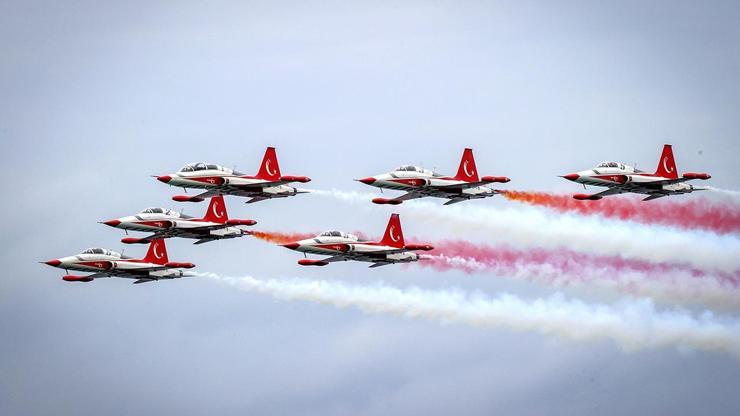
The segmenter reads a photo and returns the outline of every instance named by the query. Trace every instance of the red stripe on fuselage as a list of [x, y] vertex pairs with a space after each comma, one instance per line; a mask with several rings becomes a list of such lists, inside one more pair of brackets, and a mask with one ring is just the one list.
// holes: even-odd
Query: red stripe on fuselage
[[332, 244], [323, 244], [315, 245], [312, 247], [323, 249], [336, 251], [341, 252], [345, 252], [349, 251], [350, 247], [348, 244], [340, 243], [336, 243]]
[[171, 221], [167, 220], [151, 220], [149, 221], [136, 221], [135, 224], [152, 227], [161, 228], [169, 228], [173, 225]]
[[625, 175], [613, 174], [615, 175], [604, 175], [592, 176], [592, 178], [594, 178], [602, 180], [609, 181], [621, 184], [623, 184], [627, 182], [627, 176]]
[[199, 182], [206, 184], [213, 185], [220, 185], [224, 184], [225, 180], [223, 177], [217, 176], [210, 176], [208, 177], [183, 177], [183, 179]]
[[427, 182], [426, 179], [410, 178], [402, 178], [400, 179], [390, 179], [389, 182], [393, 182], [408, 186], [416, 187], [420, 187], [425, 186]]

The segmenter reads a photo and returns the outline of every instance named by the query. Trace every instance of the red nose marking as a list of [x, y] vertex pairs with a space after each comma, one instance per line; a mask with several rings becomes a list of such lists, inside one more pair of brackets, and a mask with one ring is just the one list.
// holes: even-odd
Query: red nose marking
[[289, 249], [295, 249], [299, 247], [300, 245], [299, 243], [293, 242], [291, 243], [284, 244], [280, 245], [282, 246]]
[[53, 260], [46, 261], [45, 264], [55, 267], [60, 265], [61, 263], [61, 261], [57, 259], [53, 259]]
[[571, 174], [570, 174], [562, 176], [564, 178], [573, 181], [577, 180], [579, 177], [579, 175], [574, 173], [573, 173]]
[[116, 219], [112, 219], [114, 220], [105, 221], [104, 224], [112, 227], [116, 227], [122, 222]]
[[369, 185], [375, 182], [376, 180], [375, 178], [371, 177], [368, 177], [356, 180], [365, 184]]
[[157, 179], [158, 180], [164, 183], [167, 183], [172, 179], [171, 176], [167, 175], [162, 175], [164, 176], [158, 176]]

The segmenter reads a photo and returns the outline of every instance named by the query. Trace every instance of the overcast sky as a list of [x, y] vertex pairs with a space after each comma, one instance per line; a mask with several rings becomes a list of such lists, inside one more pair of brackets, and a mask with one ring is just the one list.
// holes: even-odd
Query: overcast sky
[[[710, 171], [713, 186], [738, 190], [737, 157], [740, 153], [740, 6], [735, 2], [638, 1], [634, 2], [293, 2], [0, 1], [0, 158], [6, 175], [0, 253], [5, 274], [0, 281], [0, 415], [269, 414], [377, 415], [436, 414], [739, 414], [740, 363], [726, 354], [661, 349], [626, 353], [608, 341], [581, 343], [524, 332], [481, 329], [384, 316], [308, 303], [278, 301], [197, 278], [137, 285], [126, 279], [106, 279], [87, 284], [64, 283], [61, 271], [36, 263], [96, 246], [120, 250], [123, 233], [96, 223], [152, 206], [184, 207], [187, 214], [201, 215], [205, 204], [178, 204], [169, 199], [176, 191], [149, 177], [174, 171], [189, 162], [202, 160], [256, 173], [265, 146], [277, 146], [282, 173], [314, 178], [307, 188], [371, 191], [350, 179], [374, 175], [408, 162], [454, 174], [463, 146], [474, 147], [480, 172], [511, 177], [510, 189], [574, 191], [578, 187], [557, 177], [611, 159], [653, 170], [663, 143], [673, 143], [679, 170]], [[336, 264], [319, 269], [297, 267], [298, 254], [249, 238], [193, 246], [190, 241], [168, 241], [170, 259], [196, 262], [199, 270], [234, 276], [323, 278], [358, 283], [381, 281], [400, 287], [480, 289], [490, 294], [505, 289], [527, 298], [553, 290], [486, 274], [440, 273], [414, 266], [368, 269], [362, 264]], [[312, 231], [334, 228], [380, 234], [392, 209], [404, 214], [405, 206], [361, 209], [311, 194], [248, 205], [228, 197], [230, 216], [256, 219], [262, 229]], [[405, 235], [439, 237], [441, 232], [404, 220]], [[471, 203], [505, 207], [516, 203], [493, 198]], [[143, 255], [145, 246], [128, 246], [125, 254]]]

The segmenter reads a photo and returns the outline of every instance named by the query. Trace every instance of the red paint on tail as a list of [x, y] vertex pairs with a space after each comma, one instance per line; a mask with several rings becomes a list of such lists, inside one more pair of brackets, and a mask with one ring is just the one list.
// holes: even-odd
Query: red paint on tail
[[280, 179], [281, 175], [277, 157], [276, 152], [274, 147], [268, 147], [264, 155], [262, 163], [258, 172], [256, 176], [257, 178], [272, 181], [276, 181]]
[[478, 182], [479, 178], [473, 154], [472, 149], [468, 148], [465, 148], [460, 163], [457, 174], [454, 179], [461, 180], [467, 182]]
[[379, 243], [385, 245], [392, 247], [403, 248], [405, 244], [401, 225], [399, 215], [394, 213], [391, 216], [387, 225], [385, 233], [383, 237]]
[[168, 263], [168, 257], [164, 239], [156, 239], [151, 241], [148, 251], [146, 255], [142, 260], [145, 262], [164, 265], [164, 264]]
[[658, 165], [658, 167], [655, 173], [656, 175], [670, 179], [678, 179], [678, 172], [676, 167], [671, 145], [665, 143]]
[[211, 200], [207, 210], [202, 220], [222, 224], [228, 222], [228, 216], [225, 204], [224, 198], [222, 195], [218, 195], [211, 198]]

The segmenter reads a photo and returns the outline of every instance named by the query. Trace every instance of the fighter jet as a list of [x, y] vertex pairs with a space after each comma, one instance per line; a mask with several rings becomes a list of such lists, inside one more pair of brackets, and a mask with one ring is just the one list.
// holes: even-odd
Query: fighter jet
[[384, 189], [391, 189], [404, 191], [408, 193], [392, 199], [382, 198], [375, 198], [371, 201], [377, 204], [399, 205], [404, 201], [426, 197], [434, 197], [450, 199], [443, 205], [448, 205], [472, 199], [480, 199], [492, 196], [499, 192], [483, 185], [494, 183], [505, 183], [510, 181], [508, 177], [484, 176], [479, 178], [471, 148], [465, 148], [457, 173], [454, 177], [442, 175], [420, 167], [408, 165], [400, 166], [392, 172], [356, 180], [365, 184]]
[[70, 282], [89, 282], [97, 278], [112, 277], [117, 277], [135, 279], [135, 284], [164, 279], [172, 279], [186, 276], [180, 268], [192, 268], [196, 266], [192, 263], [186, 262], [169, 262], [164, 239], [158, 239], [151, 242], [146, 256], [142, 259], [135, 259], [110, 250], [99, 248], [90, 248], [77, 255], [50, 260], [43, 263], [51, 266], [67, 270], [73, 270], [94, 273], [82, 276], [76, 275], [63, 275], [63, 280]]
[[326, 231], [313, 238], [280, 245], [287, 248], [305, 253], [332, 256], [319, 260], [305, 258], [298, 261], [299, 266], [324, 266], [332, 262], [354, 260], [374, 263], [369, 267], [373, 268], [390, 264], [415, 262], [420, 260], [420, 255], [411, 251], [431, 251], [433, 247], [427, 244], [405, 244], [402, 230], [398, 214], [392, 214], [383, 237], [379, 242], [361, 240], [357, 236], [339, 231]]
[[598, 200], [605, 196], [626, 193], [635, 193], [648, 195], [643, 201], [651, 200], [671, 195], [688, 193], [707, 189], [695, 187], [684, 182], [695, 179], [707, 180], [712, 177], [706, 173], [692, 173], [688, 172], [679, 177], [675, 163], [671, 145], [665, 144], [655, 173], [648, 173], [622, 163], [610, 162], [604, 162], [592, 169], [564, 175], [561, 177], [584, 185], [591, 185], [608, 187], [610, 189], [594, 194], [576, 194], [572, 197], [578, 200]]
[[198, 239], [194, 244], [200, 244], [216, 240], [236, 238], [249, 233], [237, 226], [252, 226], [257, 222], [250, 219], [229, 219], [223, 196], [219, 195], [212, 197], [204, 218], [194, 218], [175, 211], [159, 208], [147, 208], [135, 215], [110, 220], [102, 223], [112, 227], [127, 230], [153, 232], [153, 234], [143, 238], [126, 237], [120, 241], [126, 244], [133, 244], [137, 243], [144, 244], [156, 239], [175, 237]]
[[305, 176], [291, 176], [281, 175], [276, 153], [274, 147], [267, 147], [260, 169], [255, 176], [250, 176], [240, 172], [214, 164], [202, 163], [192, 163], [183, 167], [179, 172], [155, 177], [162, 182], [177, 187], [187, 188], [206, 189], [207, 191], [196, 196], [176, 195], [171, 199], [181, 202], [201, 202], [207, 198], [218, 195], [231, 195], [251, 198], [246, 203], [253, 203], [267, 199], [288, 197], [307, 192], [286, 184], [296, 182], [305, 183], [311, 180]]

